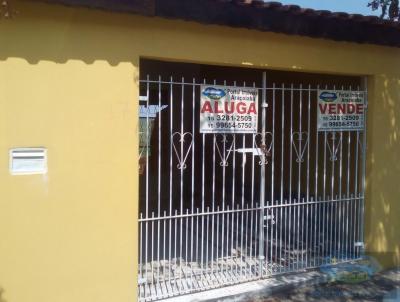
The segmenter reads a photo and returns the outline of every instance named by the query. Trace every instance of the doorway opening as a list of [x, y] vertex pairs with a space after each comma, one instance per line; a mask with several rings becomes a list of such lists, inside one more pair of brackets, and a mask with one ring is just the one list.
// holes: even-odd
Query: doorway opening
[[[366, 96], [361, 77], [313, 74], [156, 61], [143, 59], [140, 63], [140, 131], [139, 282], [139, 299], [143, 301], [157, 300], [173, 296], [269, 277], [273, 275], [315, 268], [333, 261], [337, 263], [359, 259], [363, 251], [363, 230], [365, 155], [365, 101], [362, 108], [362, 127], [341, 129], [334, 128], [321, 131], [318, 107], [321, 91], [328, 93], [333, 91], [352, 92]], [[225, 87], [253, 91], [257, 98], [257, 123], [253, 132], [233, 131], [202, 133], [201, 99], [205, 88], [221, 89]]]

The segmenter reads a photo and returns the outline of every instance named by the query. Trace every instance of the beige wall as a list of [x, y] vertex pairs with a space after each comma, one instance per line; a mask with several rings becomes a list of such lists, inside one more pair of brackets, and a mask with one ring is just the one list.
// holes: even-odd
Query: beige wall
[[[33, 3], [17, 2], [15, 7], [21, 12], [14, 20], [0, 20], [0, 286], [4, 291], [0, 298], [8, 302], [134, 301], [136, 297], [137, 239], [137, 191], [138, 151], [137, 122], [138, 88], [137, 82], [139, 57], [193, 62], [342, 74], [369, 75], [370, 101], [368, 127], [368, 172], [366, 218], [366, 247], [389, 266], [398, 265], [400, 257], [399, 180], [400, 166], [398, 162], [400, 147], [399, 135], [400, 49], [335, 42], [184, 22]], [[10, 176], [8, 169], [8, 150], [12, 147], [44, 146], [49, 150], [49, 173], [44, 176]]]
[[400, 266], [400, 168], [400, 87], [400, 71], [395, 73], [389, 72], [385, 74], [381, 73], [369, 78], [369, 108], [368, 116], [367, 179], [365, 230], [367, 252], [377, 257], [384, 267]]

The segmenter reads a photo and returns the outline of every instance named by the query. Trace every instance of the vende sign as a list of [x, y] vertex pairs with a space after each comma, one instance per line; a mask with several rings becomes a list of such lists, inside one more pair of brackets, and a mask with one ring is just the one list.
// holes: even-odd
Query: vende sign
[[331, 90], [318, 90], [318, 131], [349, 131], [364, 130], [365, 95], [364, 92], [343, 91]]
[[258, 105], [258, 89], [249, 88], [219, 86], [201, 85], [200, 120], [200, 133], [257, 133]]

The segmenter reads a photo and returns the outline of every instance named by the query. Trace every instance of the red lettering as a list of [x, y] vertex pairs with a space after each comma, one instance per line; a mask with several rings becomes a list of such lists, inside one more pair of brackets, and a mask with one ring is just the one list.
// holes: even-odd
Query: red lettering
[[350, 114], [354, 114], [356, 110], [356, 106], [353, 104], [348, 104], [348, 112], [346, 113]]
[[323, 114], [325, 114], [327, 109], [327, 105], [325, 104], [319, 104], [320, 112]]
[[236, 107], [236, 110], [238, 114], [245, 114], [246, 112], [246, 103], [242, 102], [239, 102]]
[[336, 105], [334, 104], [329, 104], [328, 107], [328, 113], [331, 114], [336, 114]]
[[256, 107], [254, 102], [253, 101], [250, 105], [247, 113], [250, 114], [257, 114]]
[[356, 107], [356, 113], [359, 114], [363, 114], [363, 108], [364, 110], [363, 105], [364, 104], [357, 104]]
[[[234, 105], [236, 104], [233, 102], [229, 102], [231, 103], [225, 102], [225, 112], [228, 114], [232, 114], [234, 112], [235, 108]], [[230, 109], [229, 107], [230, 104]]]
[[201, 113], [213, 113], [213, 112], [210, 101], [205, 101], [201, 109]]
[[336, 113], [341, 114], [346, 114], [346, 104], [338, 104], [337, 109], [338, 112]]
[[214, 103], [215, 112], [213, 113], [223, 113], [225, 112], [221, 109], [220, 111], [219, 107], [219, 103], [220, 102], [216, 101]]
[[319, 109], [322, 115], [323, 114], [363, 114], [364, 112], [364, 105], [362, 104], [319, 104]]
[[214, 101], [214, 108], [209, 100], [205, 100], [201, 108], [201, 113], [206, 113], [213, 114], [211, 113], [220, 114], [234, 114], [235, 112], [238, 114], [257, 114], [257, 108], [255, 103], [253, 102], [249, 103], [245, 102], [237, 102], [239, 103], [231, 102], [224, 102], [224, 104], [219, 103], [218, 101]]

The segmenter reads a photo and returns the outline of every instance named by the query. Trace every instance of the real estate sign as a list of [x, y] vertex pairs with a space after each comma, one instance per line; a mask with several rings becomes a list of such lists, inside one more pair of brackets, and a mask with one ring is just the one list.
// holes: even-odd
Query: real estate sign
[[250, 88], [202, 85], [201, 88], [200, 113], [200, 133], [257, 133], [258, 105], [258, 90], [254, 88]]
[[365, 109], [365, 93], [363, 92], [332, 90], [318, 90], [318, 131], [350, 131], [363, 130], [365, 121], [364, 117]]

